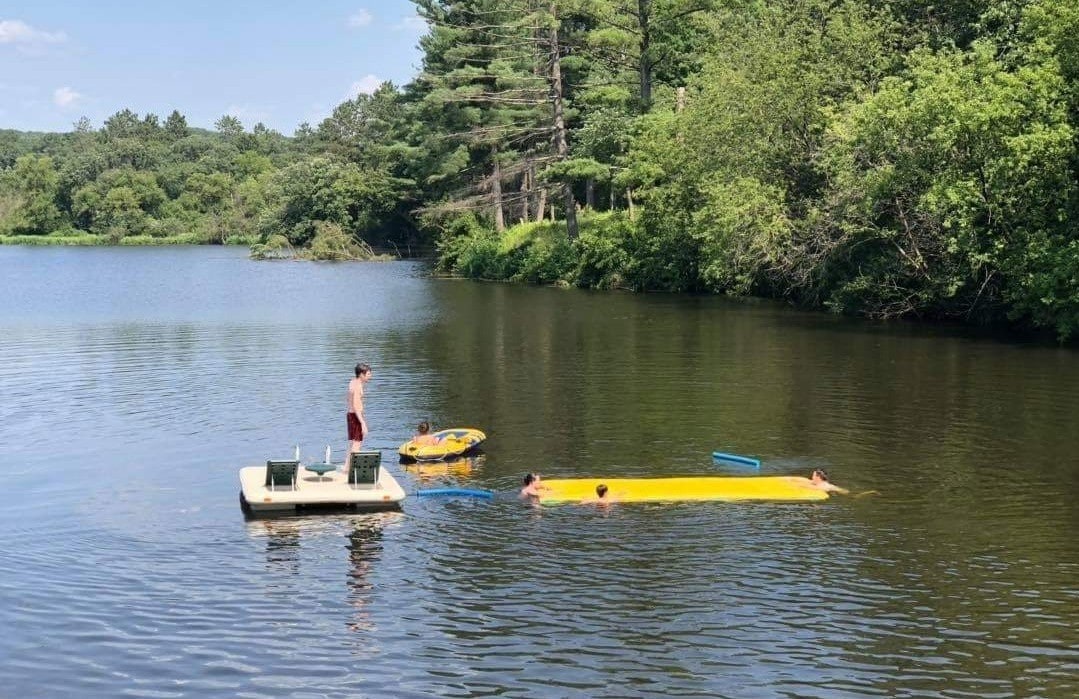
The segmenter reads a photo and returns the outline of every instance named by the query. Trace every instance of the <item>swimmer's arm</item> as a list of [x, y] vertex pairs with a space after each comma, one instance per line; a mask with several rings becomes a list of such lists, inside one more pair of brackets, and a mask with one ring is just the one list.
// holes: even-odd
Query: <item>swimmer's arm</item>
[[828, 492], [832, 492], [845, 495], [849, 494], [849, 490], [835, 485], [828, 482], [825, 489]]

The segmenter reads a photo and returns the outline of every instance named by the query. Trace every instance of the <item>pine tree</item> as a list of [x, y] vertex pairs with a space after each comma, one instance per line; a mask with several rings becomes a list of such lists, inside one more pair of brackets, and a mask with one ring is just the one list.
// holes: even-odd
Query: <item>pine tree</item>
[[173, 140], [178, 140], [186, 137], [189, 133], [189, 131], [186, 119], [178, 110], [173, 110], [164, 123], [164, 128], [169, 138]]
[[[416, 81], [427, 115], [437, 115], [443, 131], [443, 166], [436, 176], [453, 177], [458, 169], [460, 187], [442, 208], [489, 208], [497, 230], [503, 229], [506, 206], [542, 218], [547, 190], [541, 188], [536, 201], [532, 202], [539, 169], [568, 156], [566, 93], [560, 62], [564, 48], [559, 39], [558, 0], [541, 3], [536, 0], [416, 0], [420, 11], [432, 28], [420, 43], [425, 52], [424, 70]], [[569, 235], [576, 238], [575, 204], [569, 183], [563, 185]], [[508, 195], [502, 186], [509, 180], [521, 183], [518, 193]]]

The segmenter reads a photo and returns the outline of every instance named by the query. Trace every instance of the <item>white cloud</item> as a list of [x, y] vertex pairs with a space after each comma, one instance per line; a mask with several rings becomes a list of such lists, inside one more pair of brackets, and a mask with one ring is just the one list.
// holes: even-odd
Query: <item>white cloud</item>
[[359, 28], [369, 26], [373, 20], [373, 15], [366, 9], [360, 9], [359, 11], [348, 17], [348, 26], [354, 28]]
[[60, 43], [66, 41], [67, 37], [64, 32], [48, 32], [37, 29], [19, 20], [0, 20], [0, 44], [19, 44], [26, 45], [48, 43]]
[[356, 82], [352, 83], [348, 93], [348, 98], [354, 98], [361, 94], [373, 94], [384, 81], [384, 80], [372, 74], [368, 74]]
[[53, 93], [53, 100], [54, 104], [62, 108], [66, 108], [71, 106], [80, 99], [82, 95], [69, 87], [66, 86], [55, 89]]
[[417, 15], [410, 15], [402, 18], [398, 23], [393, 26], [393, 30], [418, 33], [422, 33], [426, 32], [428, 28], [427, 21], [423, 18]]

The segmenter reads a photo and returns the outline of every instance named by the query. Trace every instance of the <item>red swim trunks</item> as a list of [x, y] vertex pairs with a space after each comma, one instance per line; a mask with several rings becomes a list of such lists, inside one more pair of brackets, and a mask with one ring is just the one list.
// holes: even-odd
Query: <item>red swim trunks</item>
[[364, 435], [361, 423], [357, 415], [352, 412], [347, 412], [347, 423], [348, 441], [362, 441]]

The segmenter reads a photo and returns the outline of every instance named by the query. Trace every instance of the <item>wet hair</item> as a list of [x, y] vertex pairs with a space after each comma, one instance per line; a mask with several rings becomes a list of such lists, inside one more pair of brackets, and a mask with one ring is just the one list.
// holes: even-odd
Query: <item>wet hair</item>
[[417, 432], [422, 435], [426, 435], [430, 429], [430, 424], [426, 421], [421, 421], [417, 426]]
[[608, 487], [604, 484], [600, 484], [596, 486], [596, 493], [599, 498], [604, 498], [608, 491]]
[[528, 486], [539, 479], [538, 474], [534, 473], [529, 473], [524, 476], [523, 481], [523, 485]]
[[818, 475], [824, 481], [829, 481], [828, 475], [826, 471], [822, 469], [815, 469], [811, 475], [811, 478]]
[[360, 377], [364, 373], [370, 372], [371, 368], [369, 364], [363, 363], [357, 363], [355, 367], [355, 376]]

